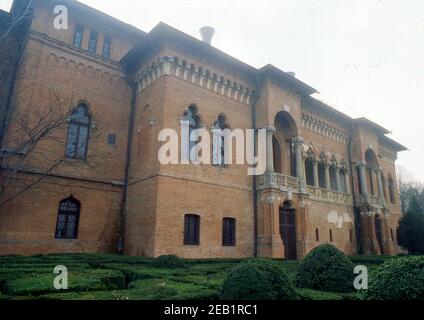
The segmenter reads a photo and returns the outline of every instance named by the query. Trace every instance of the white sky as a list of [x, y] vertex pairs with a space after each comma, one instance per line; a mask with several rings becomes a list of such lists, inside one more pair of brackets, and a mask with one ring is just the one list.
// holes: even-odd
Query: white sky
[[[295, 71], [298, 78], [316, 88], [320, 93], [319, 98], [352, 117], [366, 117], [393, 131], [392, 138], [408, 147], [412, 151], [399, 154], [398, 164], [406, 168], [416, 179], [424, 181], [423, 105], [421, 96], [424, 92], [424, 1], [418, 0], [221, 0], [80, 0], [85, 3], [148, 32], [158, 23], [162, 21], [195, 37], [199, 37], [198, 30], [205, 25], [211, 25], [217, 30], [212, 45], [257, 68], [270, 63], [286, 71]], [[0, 0], [0, 8], [8, 10], [12, 0]]]

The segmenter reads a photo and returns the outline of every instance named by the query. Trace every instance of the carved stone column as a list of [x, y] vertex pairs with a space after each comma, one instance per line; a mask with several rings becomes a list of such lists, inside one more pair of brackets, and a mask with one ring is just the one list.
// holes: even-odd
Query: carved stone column
[[270, 126], [264, 128], [266, 131], [267, 136], [266, 143], [267, 141], [266, 154], [266, 172], [269, 173], [274, 173], [275, 171], [274, 164], [273, 143], [273, 138], [274, 134], [276, 131], [274, 127]]
[[382, 175], [382, 168], [380, 167], [376, 169], [377, 179], [378, 189], [378, 193], [379, 197], [383, 200], [383, 204], [385, 205], [386, 201], [384, 194], [383, 184]]
[[319, 179], [318, 166], [319, 162], [318, 161], [314, 161], [313, 164], [313, 178], [314, 186], [315, 188], [319, 188]]
[[349, 171], [346, 170], [344, 173], [345, 182], [346, 188], [346, 193], [349, 194], [351, 193], [350, 184], [350, 175]]
[[369, 195], [368, 194], [368, 190], [366, 180], [366, 163], [365, 161], [361, 161], [357, 163], [357, 165], [359, 168], [359, 181], [361, 188], [361, 194], [365, 196]]
[[325, 187], [328, 191], [329, 190], [331, 189], [330, 174], [330, 166], [329, 164], [325, 164]]
[[340, 175], [340, 170], [337, 166], [335, 169], [336, 179], [336, 188], [337, 192], [341, 192], [341, 188]]
[[300, 186], [300, 190], [302, 193], [306, 193], [305, 169], [304, 164], [305, 164], [303, 160], [301, 147], [304, 141], [302, 137], [297, 137], [293, 139], [293, 145], [295, 153], [296, 165], [296, 174], [299, 179]]
[[295, 153], [296, 165], [296, 173], [297, 177], [301, 180], [305, 180], [304, 173], [304, 169], [303, 165], [304, 165], [302, 156], [301, 147], [304, 141], [302, 137], [297, 137], [293, 139], [293, 145]]

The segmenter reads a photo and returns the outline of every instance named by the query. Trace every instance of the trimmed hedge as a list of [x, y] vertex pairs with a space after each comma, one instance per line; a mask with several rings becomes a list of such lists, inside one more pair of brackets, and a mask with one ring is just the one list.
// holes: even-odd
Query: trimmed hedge
[[276, 263], [268, 260], [259, 259], [257, 260], [252, 260], [242, 263], [234, 268], [227, 277], [224, 283], [222, 291], [222, 299], [227, 300], [293, 300], [298, 297], [286, 273], [282, 267], [278, 267]]
[[179, 257], [171, 255], [166, 255], [158, 257], [153, 263], [153, 266], [159, 268], [184, 268], [187, 266], [184, 260], [179, 258]]
[[307, 288], [321, 291], [341, 293], [353, 292], [354, 288], [353, 284], [355, 276], [353, 272], [354, 266], [350, 259], [335, 247], [331, 245], [323, 245], [316, 248], [309, 253], [301, 263], [296, 274], [296, 286], [300, 288]]
[[370, 273], [368, 290], [364, 290], [360, 292], [360, 297], [365, 300], [424, 300], [424, 257], [422, 256], [399, 258], [387, 261], [382, 266]]

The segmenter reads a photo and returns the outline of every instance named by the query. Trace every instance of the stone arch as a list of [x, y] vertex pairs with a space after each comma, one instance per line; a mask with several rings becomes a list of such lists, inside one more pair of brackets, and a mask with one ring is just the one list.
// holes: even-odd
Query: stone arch
[[377, 156], [374, 151], [370, 148], [368, 149], [367, 149], [365, 153], [366, 171], [366, 181], [368, 188], [368, 190], [371, 194], [376, 195], [378, 194], [377, 186], [377, 182], [376, 169], [379, 168], [379, 162]]
[[[274, 119], [275, 135], [276, 139], [280, 144], [281, 154], [280, 152], [281, 164], [281, 170], [283, 174], [288, 175], [295, 176], [295, 163], [294, 154], [292, 146], [293, 145], [292, 140], [298, 136], [298, 128], [295, 121], [289, 113], [285, 111], [282, 111], [277, 113]], [[274, 154], [274, 157], [278, 157], [278, 155]]]
[[154, 140], [152, 137], [152, 122], [155, 120], [152, 118], [153, 112], [151, 107], [148, 103], [144, 108], [138, 121], [137, 132], [137, 144], [136, 148], [137, 154], [137, 159], [142, 159], [140, 158], [144, 157], [148, 159], [153, 155], [151, 154], [152, 150], [152, 144]]
[[297, 238], [296, 234], [297, 230], [296, 221], [296, 210], [292, 201], [289, 200], [284, 202], [280, 209], [280, 234], [282, 238], [285, 249], [285, 258], [289, 260], [297, 260]]
[[315, 151], [314, 151], [312, 146], [310, 146], [306, 152], [305, 157], [305, 177], [307, 185], [311, 186], [315, 186], [314, 175], [314, 169], [315, 163], [317, 160], [317, 156]]

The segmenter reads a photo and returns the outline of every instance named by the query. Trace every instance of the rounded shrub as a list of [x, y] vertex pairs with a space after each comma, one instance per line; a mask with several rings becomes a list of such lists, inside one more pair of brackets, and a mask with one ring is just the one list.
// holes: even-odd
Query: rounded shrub
[[354, 291], [354, 265], [346, 255], [335, 247], [331, 245], [322, 245], [311, 251], [304, 259], [299, 266], [296, 276], [296, 286], [300, 288], [307, 288], [322, 291], [344, 293]]
[[229, 273], [224, 282], [221, 297], [225, 300], [292, 300], [297, 298], [296, 292], [285, 271], [274, 262], [262, 258], [257, 260], [249, 260], [238, 265]]
[[163, 268], [185, 268], [186, 264], [184, 260], [176, 256], [170, 255], [164, 255], [159, 257], [153, 261], [153, 265], [154, 267]]
[[410, 257], [406, 257], [390, 259], [381, 266], [369, 274], [369, 280], [368, 289], [360, 291], [360, 297], [365, 300], [424, 300], [424, 256], [414, 256]]

